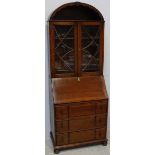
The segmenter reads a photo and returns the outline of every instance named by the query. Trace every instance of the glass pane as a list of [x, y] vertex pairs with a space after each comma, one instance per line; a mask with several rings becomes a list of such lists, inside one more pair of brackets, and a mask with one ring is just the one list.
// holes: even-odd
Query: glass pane
[[67, 73], [74, 73], [75, 69], [75, 65], [74, 50], [74, 26], [72, 25], [68, 25], [66, 26], [55, 26], [55, 62], [56, 74]]
[[82, 26], [81, 31], [82, 29], [82, 43], [81, 47], [82, 53], [82, 60], [81, 71], [84, 72], [88, 72], [99, 71], [99, 48], [100, 50], [99, 45], [99, 27], [97, 26]]

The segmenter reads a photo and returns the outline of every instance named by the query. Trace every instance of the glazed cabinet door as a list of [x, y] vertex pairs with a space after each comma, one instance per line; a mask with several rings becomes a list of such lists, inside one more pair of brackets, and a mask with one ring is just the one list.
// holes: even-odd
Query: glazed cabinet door
[[94, 75], [98, 75], [102, 74], [103, 66], [103, 49], [104, 45], [103, 44], [104, 42], [103, 37], [104, 39], [103, 28], [103, 23], [99, 22], [51, 22], [50, 25], [50, 46], [51, 69], [51, 73], [52, 77], [66, 77], [73, 76]]
[[78, 27], [78, 32], [79, 38], [78, 36], [79, 47], [78, 51], [80, 54], [80, 59], [79, 74], [82, 75], [94, 74], [98, 74], [102, 73], [102, 65], [103, 41], [103, 24], [99, 22], [80, 22], [79, 26]]
[[52, 46], [51, 49], [51, 63], [52, 73], [52, 77], [58, 77], [71, 76], [75, 76], [77, 71], [76, 72], [77, 64], [76, 52], [77, 42], [77, 31], [76, 24], [73, 22], [53, 22], [51, 23], [50, 24], [50, 41], [51, 41], [50, 45]]

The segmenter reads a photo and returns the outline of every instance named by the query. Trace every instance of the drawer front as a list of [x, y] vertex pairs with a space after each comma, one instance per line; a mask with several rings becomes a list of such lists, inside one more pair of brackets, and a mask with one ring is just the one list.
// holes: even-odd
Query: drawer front
[[93, 129], [95, 126], [95, 117], [79, 117], [81, 118], [74, 119], [69, 121], [69, 127], [70, 131], [73, 131], [85, 129]]
[[74, 132], [70, 133], [70, 143], [76, 143], [90, 141], [95, 139], [95, 131], [93, 130], [90, 130], [86, 131]]
[[56, 144], [60, 146], [60, 145], [64, 145], [68, 144], [68, 133], [64, 133], [66, 134], [57, 134], [56, 137]]
[[86, 102], [81, 102], [83, 103], [75, 103], [74, 105], [70, 105], [69, 110], [69, 117], [71, 118], [75, 117], [82, 116], [94, 115], [95, 113], [95, 104]]
[[103, 129], [96, 129], [96, 139], [106, 139], [106, 128], [101, 128]]
[[68, 118], [68, 106], [56, 106], [55, 109], [55, 114], [56, 120], [60, 120]]
[[97, 115], [96, 118], [96, 127], [98, 128], [102, 128], [107, 126], [107, 115], [106, 114], [104, 115]]
[[64, 132], [68, 131], [68, 121], [56, 121], [56, 132]]
[[96, 114], [102, 114], [107, 113], [108, 109], [108, 102], [104, 101], [100, 101], [102, 102], [97, 102], [96, 105]]

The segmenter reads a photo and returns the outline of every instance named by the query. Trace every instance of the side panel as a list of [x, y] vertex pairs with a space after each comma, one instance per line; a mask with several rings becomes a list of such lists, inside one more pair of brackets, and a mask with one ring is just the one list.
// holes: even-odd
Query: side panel
[[54, 141], [55, 139], [55, 120], [54, 107], [53, 97], [52, 94], [53, 94], [52, 83], [50, 83], [50, 96], [49, 94], [50, 98], [50, 119], [51, 131], [53, 135]]

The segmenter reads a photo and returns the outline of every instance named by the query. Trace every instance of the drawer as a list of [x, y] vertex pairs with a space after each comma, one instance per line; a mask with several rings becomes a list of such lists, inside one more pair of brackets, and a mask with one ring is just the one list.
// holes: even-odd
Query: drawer
[[108, 102], [106, 101], [101, 101], [99, 102], [100, 101], [96, 102], [96, 114], [100, 114], [107, 113], [108, 109]]
[[56, 137], [56, 144], [60, 146], [60, 145], [64, 145], [68, 144], [68, 133], [64, 133], [66, 134], [57, 134]]
[[82, 102], [80, 103], [76, 103], [72, 105], [69, 106], [69, 116], [70, 118], [82, 116], [94, 115], [95, 113], [95, 104], [94, 103]]
[[93, 130], [90, 130], [86, 131], [72, 132], [70, 134], [70, 143], [76, 143], [90, 141], [95, 139], [95, 131]]
[[56, 132], [64, 132], [68, 131], [68, 121], [56, 121]]
[[68, 106], [64, 105], [66, 106], [55, 106], [55, 114], [56, 120], [60, 120], [68, 118]]
[[95, 117], [78, 117], [80, 118], [73, 119], [69, 121], [69, 127], [70, 131], [73, 131], [85, 129], [93, 129], [95, 126]]
[[101, 128], [103, 129], [96, 129], [96, 139], [106, 139], [106, 128]]
[[107, 123], [107, 115], [106, 114], [104, 115], [97, 115], [96, 118], [96, 126], [97, 128], [101, 128], [106, 127]]

